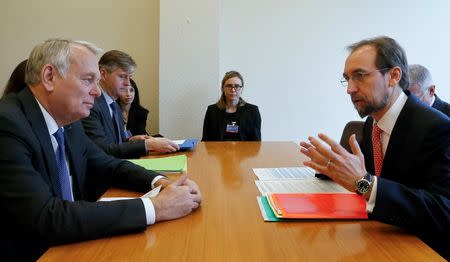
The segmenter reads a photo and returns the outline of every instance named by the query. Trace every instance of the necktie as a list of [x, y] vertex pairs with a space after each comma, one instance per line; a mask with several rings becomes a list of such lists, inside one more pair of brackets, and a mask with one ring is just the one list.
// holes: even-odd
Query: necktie
[[110, 105], [110, 106], [112, 110], [112, 118], [114, 130], [116, 138], [116, 143], [119, 143], [119, 145], [122, 141], [120, 123], [120, 109], [117, 103], [116, 102], [112, 102]]
[[381, 141], [381, 134], [383, 131], [375, 124], [373, 127], [372, 134], [372, 138], [373, 154], [374, 160], [375, 174], [376, 176], [380, 176], [381, 171], [383, 162], [383, 155]]
[[66, 160], [65, 151], [64, 132], [62, 128], [60, 128], [53, 134], [58, 144], [58, 147], [56, 151], [56, 159], [58, 175], [58, 178], [63, 200], [73, 201], [72, 192], [69, 178], [70, 179]]

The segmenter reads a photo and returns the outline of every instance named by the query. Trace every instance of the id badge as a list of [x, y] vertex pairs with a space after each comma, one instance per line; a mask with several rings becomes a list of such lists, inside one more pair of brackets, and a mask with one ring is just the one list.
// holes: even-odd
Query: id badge
[[226, 128], [226, 132], [229, 133], [238, 133], [239, 129], [239, 126], [235, 124], [237, 123], [235, 122], [231, 122], [231, 124], [227, 124]]

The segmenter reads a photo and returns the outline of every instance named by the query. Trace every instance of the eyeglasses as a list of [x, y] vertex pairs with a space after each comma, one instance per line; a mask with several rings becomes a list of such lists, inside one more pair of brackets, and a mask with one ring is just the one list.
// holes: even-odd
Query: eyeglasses
[[381, 68], [383, 69], [379, 69], [368, 72], [361, 71], [353, 73], [351, 76], [344, 75], [340, 82], [341, 83], [343, 87], [347, 88], [350, 80], [351, 80], [355, 83], [359, 84], [364, 82], [365, 77], [371, 74], [371, 73], [385, 71], [385, 70], [389, 70], [391, 68]]
[[234, 88], [236, 91], [240, 91], [241, 90], [243, 86], [242, 86], [238, 84], [233, 84], [235, 85], [231, 84], [227, 84], [223, 87], [228, 89], [230, 90]]

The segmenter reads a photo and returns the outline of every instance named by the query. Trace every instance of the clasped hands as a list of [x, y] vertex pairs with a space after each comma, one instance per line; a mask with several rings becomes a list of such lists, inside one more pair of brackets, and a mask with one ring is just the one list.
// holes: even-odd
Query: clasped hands
[[187, 174], [183, 174], [180, 178], [173, 182], [167, 179], [161, 179], [156, 182], [154, 186], [162, 185], [163, 189], [159, 194], [159, 195], [151, 199], [155, 209], [156, 218], [155, 222], [179, 218], [187, 215], [200, 206], [201, 200], [201, 193], [197, 184], [193, 181], [187, 178]]

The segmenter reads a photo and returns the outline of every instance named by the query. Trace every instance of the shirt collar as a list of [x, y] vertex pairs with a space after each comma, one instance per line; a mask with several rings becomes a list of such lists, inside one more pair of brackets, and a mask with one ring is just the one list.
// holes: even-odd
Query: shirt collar
[[107, 92], [105, 92], [102, 88], [102, 93], [104, 96], [107, 104], [109, 105], [115, 101], [109, 96]]
[[51, 136], [56, 132], [59, 128], [55, 120], [41, 104], [35, 96], [35, 98], [39, 106], [45, 120], [48, 131]]
[[402, 92], [401, 92], [399, 96], [396, 100], [395, 102], [376, 124], [377, 124], [379, 128], [389, 135], [391, 135], [394, 126], [400, 113], [406, 102], [408, 97]]
[[433, 106], [435, 101], [436, 101], [436, 97], [437, 96], [433, 95], [432, 100], [430, 106]]

